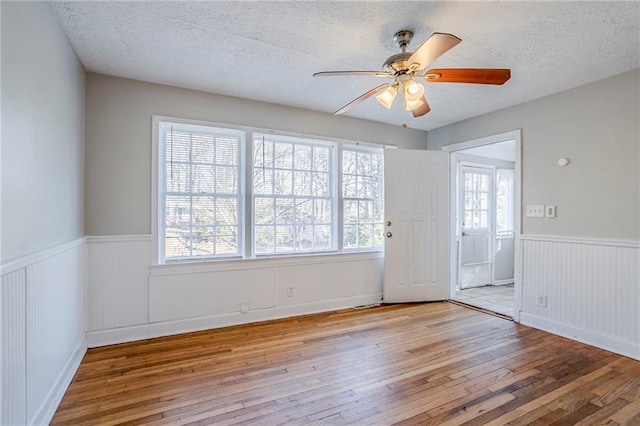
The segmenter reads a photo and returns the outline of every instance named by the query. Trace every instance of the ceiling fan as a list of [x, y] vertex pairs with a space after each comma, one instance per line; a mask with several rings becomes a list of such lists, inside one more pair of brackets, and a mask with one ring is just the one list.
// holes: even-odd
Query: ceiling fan
[[332, 76], [370, 76], [390, 78], [392, 82], [382, 84], [370, 90], [347, 104], [335, 112], [334, 115], [342, 114], [375, 94], [377, 99], [386, 108], [390, 109], [399, 89], [402, 92], [406, 110], [411, 111], [413, 116], [417, 118], [426, 114], [431, 110], [424, 94], [426, 88], [415, 79], [422, 79], [430, 83], [466, 83], [500, 85], [504, 84], [510, 77], [510, 69], [480, 68], [452, 68], [432, 69], [424, 71], [429, 64], [459, 43], [461, 39], [451, 34], [435, 32], [421, 44], [415, 52], [407, 52], [406, 50], [413, 37], [413, 32], [409, 30], [401, 30], [394, 35], [394, 39], [403, 52], [389, 56], [383, 65], [383, 71], [327, 71], [314, 73], [313, 77]]

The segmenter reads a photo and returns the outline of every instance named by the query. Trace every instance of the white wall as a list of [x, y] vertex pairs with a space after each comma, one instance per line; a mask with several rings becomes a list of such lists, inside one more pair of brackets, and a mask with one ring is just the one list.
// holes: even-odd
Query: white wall
[[[428, 149], [439, 149], [443, 146], [516, 129], [522, 130], [522, 212], [528, 204], [557, 205], [556, 218], [522, 218], [523, 234], [520, 247], [522, 276], [521, 322], [640, 359], [640, 196], [640, 69], [620, 75], [513, 107], [430, 131], [428, 135]], [[567, 167], [559, 167], [556, 160], [567, 156], [571, 162]], [[547, 296], [547, 307], [537, 306], [538, 296]]]
[[5, 260], [51, 247], [83, 236], [84, 91], [84, 71], [48, 4], [37, 2], [2, 2], [2, 198], [2, 216], [1, 258]]
[[[293, 257], [150, 266], [151, 250], [151, 235], [128, 235], [124, 236], [90, 236], [87, 242], [87, 310], [88, 316], [87, 343], [91, 347], [185, 332], [376, 303], [380, 301], [382, 288], [382, 252], [335, 255], [316, 255]], [[247, 302], [249, 312], [241, 312], [242, 302]], [[289, 297], [287, 288], [292, 286], [293, 294]]]
[[83, 227], [84, 71], [60, 27], [51, 6], [44, 2], [1, 2], [2, 84], [1, 234], [0, 321], [2, 358], [1, 371], [0, 423], [4, 425], [45, 424], [50, 420], [86, 348], [84, 337], [84, 248]]

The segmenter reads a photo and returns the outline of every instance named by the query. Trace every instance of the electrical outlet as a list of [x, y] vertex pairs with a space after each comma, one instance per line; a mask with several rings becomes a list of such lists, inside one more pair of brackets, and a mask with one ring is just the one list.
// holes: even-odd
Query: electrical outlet
[[538, 295], [537, 298], [537, 306], [540, 307], [546, 308], [547, 306], [547, 296], [545, 295]]
[[240, 312], [243, 313], [248, 313], [249, 311], [249, 301], [244, 300], [240, 302]]
[[526, 208], [526, 216], [529, 217], [544, 217], [545, 215], [545, 206], [543, 205], [527, 205]]
[[289, 285], [291, 286], [287, 286], [287, 297], [293, 297], [294, 295], [294, 290], [293, 286]]

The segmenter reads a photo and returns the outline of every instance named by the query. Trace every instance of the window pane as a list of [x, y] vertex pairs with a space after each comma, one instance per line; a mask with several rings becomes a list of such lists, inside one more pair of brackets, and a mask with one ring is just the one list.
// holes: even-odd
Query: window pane
[[165, 177], [166, 181], [166, 192], [190, 192], [190, 164], [168, 163], [166, 165]]
[[202, 134], [194, 134], [192, 137], [192, 154], [195, 161], [214, 164], [215, 136], [210, 134], [206, 135]]
[[[263, 254], [323, 250], [331, 248], [332, 206], [330, 183], [331, 148], [318, 141], [274, 135], [255, 134], [254, 145], [254, 206], [256, 225], [272, 225], [272, 231], [256, 228], [256, 253]], [[270, 143], [273, 143], [274, 162], [267, 161]], [[318, 228], [319, 223], [327, 228]]]
[[295, 170], [311, 170], [311, 161], [312, 147], [305, 145], [295, 145], [294, 166]]
[[215, 212], [214, 205], [214, 198], [192, 197], [192, 205], [193, 225], [214, 225], [214, 216]]
[[256, 139], [254, 147], [254, 166], [260, 168], [264, 167], [271, 168], [273, 167], [274, 148], [274, 144], [272, 142], [259, 140]]
[[322, 197], [329, 197], [329, 173], [313, 173], [312, 194], [313, 196]]
[[304, 172], [300, 171], [296, 171], [293, 173], [294, 179], [294, 195], [311, 195], [311, 172], [304, 171]]
[[329, 225], [314, 226], [314, 245], [315, 250], [330, 250], [332, 246], [331, 231], [331, 226]]
[[275, 223], [280, 224], [294, 224], [294, 207], [295, 203], [294, 199], [288, 198], [284, 199], [276, 198], [275, 200], [276, 208], [276, 212]]
[[255, 234], [256, 238], [255, 245], [255, 249], [256, 253], [260, 254], [265, 253], [273, 253], [275, 250], [275, 228], [271, 226], [255, 226]]
[[189, 226], [191, 223], [191, 198], [188, 196], [167, 196], [165, 202], [165, 222], [166, 226]]
[[214, 235], [212, 227], [194, 227], [191, 234], [192, 248], [192, 256], [210, 256], [215, 254], [214, 249]]
[[214, 166], [204, 165], [192, 165], [193, 175], [192, 179], [193, 183], [193, 192], [198, 192], [211, 193], [215, 192], [214, 187], [214, 174], [216, 170]]
[[174, 129], [168, 128], [165, 132], [164, 144], [165, 148], [165, 158], [167, 163], [178, 162], [190, 162], [190, 158], [191, 142], [190, 133], [184, 132]]
[[275, 201], [271, 198], [256, 198], [254, 205], [255, 212], [254, 210], [255, 222], [257, 224], [273, 224], [275, 219]]
[[381, 248], [383, 244], [383, 222], [384, 218], [383, 205], [383, 157], [379, 152], [361, 149], [343, 150], [343, 172], [342, 179], [343, 183], [342, 192], [345, 198], [343, 202], [343, 248]]
[[275, 252], [294, 252], [294, 226], [276, 226], [275, 229]]
[[257, 169], [257, 167], [254, 171], [254, 192], [257, 194], [273, 194], [273, 187], [274, 181], [273, 176], [273, 170], [267, 169]]
[[342, 158], [343, 158], [343, 169], [342, 167], [343, 174], [351, 174], [356, 175], [356, 152], [344, 150]]
[[343, 189], [342, 191], [343, 197], [352, 198], [356, 197], [357, 192], [356, 187], [356, 175], [347, 174], [343, 174], [342, 178], [343, 184]]
[[358, 248], [358, 225], [344, 225], [343, 246], [346, 248]]
[[237, 179], [238, 181], [238, 170], [236, 167], [220, 166], [216, 166], [215, 175], [215, 192], [221, 194], [232, 194], [238, 191]]
[[166, 256], [167, 258], [180, 257], [189, 257], [191, 254], [191, 243], [189, 229], [175, 226], [168, 227], [165, 231], [165, 238], [164, 240]]
[[218, 137], [216, 141], [215, 148], [215, 163], [221, 165], [238, 165], [238, 145], [236, 139], [227, 137]]
[[173, 123], [161, 123], [163, 161], [164, 173], [160, 176], [165, 179], [159, 186], [165, 190], [161, 193], [161, 202], [165, 206], [160, 219], [164, 224], [164, 259], [170, 259], [196, 257], [207, 257], [219, 255], [239, 254], [241, 249], [239, 245], [240, 190], [238, 181], [239, 159], [238, 153], [243, 134], [242, 132], [211, 127]]
[[295, 210], [296, 212], [295, 223], [299, 225], [304, 224], [313, 224], [314, 222], [313, 203], [311, 199], [297, 199], [295, 203]]
[[329, 161], [330, 153], [329, 148], [323, 147], [313, 147], [313, 170], [327, 172], [329, 171]]
[[275, 145], [275, 167], [278, 168], [288, 169], [292, 169], [293, 161], [293, 144], [277, 143]]
[[275, 190], [275, 194], [286, 195], [292, 195], [292, 188], [293, 180], [292, 182], [293, 173], [292, 171], [282, 170], [275, 170], [275, 182], [274, 186]]
[[358, 239], [359, 247], [373, 247], [372, 225], [365, 224], [359, 226], [358, 229], [359, 234]]
[[325, 200], [321, 199], [319, 200], [314, 200], [315, 210], [314, 208], [315, 220], [315, 224], [327, 224], [327, 225], [331, 224], [332, 218], [332, 204], [330, 200]]
[[344, 222], [346, 224], [354, 223], [357, 224], [358, 222], [358, 200], [344, 200], [343, 204]]
[[238, 250], [238, 238], [237, 227], [233, 226], [221, 226], [216, 228], [215, 249], [215, 254], [235, 254]]
[[236, 198], [230, 198], [217, 197], [215, 204], [215, 225], [224, 225], [237, 226], [239, 218], [238, 209], [238, 202]]

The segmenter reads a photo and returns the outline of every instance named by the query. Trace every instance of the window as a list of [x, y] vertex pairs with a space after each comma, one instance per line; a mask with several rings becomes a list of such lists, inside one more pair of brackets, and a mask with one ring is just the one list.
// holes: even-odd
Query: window
[[515, 174], [513, 170], [499, 169], [497, 173], [496, 211], [496, 228], [498, 236], [513, 236], [514, 232], [514, 190]]
[[259, 255], [267, 254], [327, 251], [335, 249], [335, 242], [333, 237], [335, 197], [332, 190], [333, 180], [334, 146], [325, 142], [298, 139], [272, 135], [254, 134], [253, 200], [255, 247], [255, 253]]
[[343, 208], [343, 245], [344, 249], [363, 248], [382, 248], [384, 243], [383, 238], [383, 154], [378, 150], [374, 151], [347, 147], [342, 150], [342, 186]]
[[154, 218], [159, 262], [215, 258], [249, 258], [260, 256], [364, 250], [381, 250], [383, 246], [383, 148], [343, 144], [339, 142], [212, 126], [180, 120], [154, 117], [154, 131], [158, 133], [154, 145], [157, 163], [157, 222]]
[[173, 259], [241, 255], [241, 228], [240, 147], [243, 140], [242, 132], [208, 127], [165, 122], [160, 125], [161, 180], [159, 205], [164, 214], [161, 222], [161, 234], [165, 237], [160, 241], [162, 259]]
[[464, 189], [463, 220], [462, 227], [465, 229], [471, 229], [475, 230], [484, 229], [488, 229], [490, 225], [489, 204], [491, 197], [490, 191], [492, 171], [485, 170], [472, 167], [463, 167], [462, 172]]

